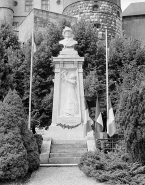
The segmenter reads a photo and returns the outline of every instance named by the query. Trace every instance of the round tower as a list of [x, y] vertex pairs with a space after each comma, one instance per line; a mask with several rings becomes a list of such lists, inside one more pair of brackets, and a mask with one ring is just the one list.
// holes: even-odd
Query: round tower
[[121, 7], [121, 0], [76, 0], [64, 0], [64, 7], [63, 14], [79, 18], [83, 18], [87, 21], [89, 21], [93, 23], [100, 33], [98, 37], [103, 38], [103, 34], [106, 26], [108, 29], [108, 37], [113, 37], [117, 34], [120, 35], [122, 34], [122, 30]]
[[4, 20], [9, 23], [12, 24], [13, 22], [13, 14], [14, 16], [13, 6], [14, 0], [0, 0], [0, 21]]

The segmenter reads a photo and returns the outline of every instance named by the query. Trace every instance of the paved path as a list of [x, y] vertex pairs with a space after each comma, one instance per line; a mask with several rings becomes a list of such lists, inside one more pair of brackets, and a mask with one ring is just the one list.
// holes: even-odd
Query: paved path
[[80, 171], [78, 167], [40, 167], [40, 168], [37, 172], [33, 173], [31, 177], [29, 182], [25, 185], [105, 185], [101, 183], [98, 183], [93, 179], [86, 177], [86, 175], [81, 171]]

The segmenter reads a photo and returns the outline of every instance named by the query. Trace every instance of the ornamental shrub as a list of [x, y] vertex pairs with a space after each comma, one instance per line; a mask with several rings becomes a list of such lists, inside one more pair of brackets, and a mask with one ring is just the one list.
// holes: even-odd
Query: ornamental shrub
[[20, 177], [24, 177], [27, 174], [28, 168], [27, 152], [26, 149], [23, 144], [22, 137], [21, 137], [19, 128], [16, 124], [15, 120], [14, 119], [15, 115], [13, 113], [13, 107], [12, 107], [5, 103], [1, 103], [0, 106], [0, 180], [12, 180]]
[[39, 153], [38, 146], [36, 142], [36, 140], [34, 136], [30, 130], [29, 131], [27, 127], [24, 127], [21, 134], [23, 143], [26, 149], [27, 153], [27, 158], [29, 166], [29, 171], [33, 171], [38, 169], [39, 167], [40, 162]]
[[11, 108], [11, 113], [13, 116], [13, 121], [18, 128], [19, 128], [19, 132], [21, 136], [22, 142], [27, 152], [27, 158], [29, 167], [29, 171], [33, 171], [37, 169], [38, 169], [40, 163], [38, 147], [35, 139], [34, 136], [30, 130], [28, 130], [26, 119], [25, 110], [24, 112], [22, 101], [15, 90], [14, 91], [10, 90], [6, 97], [5, 96], [4, 103], [8, 104]]
[[119, 153], [113, 153], [111, 152], [106, 154], [102, 152], [97, 151], [93, 152], [88, 152], [83, 155], [80, 160], [79, 167], [87, 176], [94, 178], [98, 181], [100, 182], [104, 182], [108, 184], [115, 185], [125, 185], [123, 184], [132, 185], [141, 185], [145, 184], [145, 180], [143, 177], [145, 173], [145, 167], [138, 163], [131, 163], [128, 159], [126, 163], [126, 158], [124, 158], [124, 152], [120, 150]]
[[133, 160], [136, 161], [140, 162], [144, 164], [145, 164], [145, 113], [145, 106], [144, 108], [145, 100], [145, 86], [139, 85], [141, 86], [137, 87], [136, 86], [129, 91], [123, 92], [121, 93], [122, 97], [121, 99], [117, 117], [116, 118], [117, 123], [121, 129], [121, 130], [124, 134], [124, 137], [127, 144], [127, 149]]

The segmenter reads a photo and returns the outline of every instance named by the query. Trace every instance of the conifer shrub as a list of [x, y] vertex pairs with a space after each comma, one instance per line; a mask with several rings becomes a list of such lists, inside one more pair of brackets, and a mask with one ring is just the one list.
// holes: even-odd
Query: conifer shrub
[[1, 103], [0, 106], [0, 180], [13, 180], [20, 177], [24, 177], [27, 174], [28, 168], [27, 152], [26, 149], [23, 144], [22, 138], [20, 134], [19, 128], [16, 124], [13, 118], [16, 116], [13, 113], [12, 107], [5, 103]]
[[13, 121], [15, 124], [19, 129], [19, 134], [20, 132], [22, 142], [27, 152], [27, 158], [29, 169], [29, 171], [33, 171], [37, 169], [38, 169], [40, 162], [38, 147], [36, 141], [32, 132], [28, 129], [26, 117], [25, 110], [24, 112], [22, 101], [15, 90], [14, 91], [10, 90], [6, 97], [5, 96], [4, 103], [9, 105], [11, 108], [11, 113], [13, 116]]
[[26, 127], [24, 128], [23, 129], [21, 135], [22, 136], [22, 140], [27, 152], [27, 158], [29, 166], [29, 171], [33, 171], [38, 169], [39, 168], [40, 160], [38, 146], [36, 142], [36, 140], [34, 136], [30, 130], [29, 131], [27, 127]]
[[[118, 185], [125, 185], [123, 184], [130, 185], [141, 185], [145, 184], [145, 180], [143, 177], [145, 174], [145, 166], [142, 165], [138, 163], [132, 163], [128, 158], [126, 153], [126, 156], [122, 150], [121, 150], [117, 153], [115, 153], [111, 152], [106, 154], [102, 152], [97, 151], [93, 152], [88, 152], [83, 155], [80, 160], [79, 167], [87, 176], [95, 179], [100, 182], [105, 182], [105, 184]], [[127, 157], [123, 157], [123, 156], [125, 156]]]
[[119, 125], [121, 132], [125, 133], [124, 134], [124, 136], [127, 146], [127, 150], [134, 161], [137, 161], [142, 163], [145, 164], [145, 113], [145, 87], [141, 86], [139, 87], [134, 87], [131, 91], [127, 91], [122, 93], [122, 97], [121, 99], [117, 117], [116, 120], [118, 125]]

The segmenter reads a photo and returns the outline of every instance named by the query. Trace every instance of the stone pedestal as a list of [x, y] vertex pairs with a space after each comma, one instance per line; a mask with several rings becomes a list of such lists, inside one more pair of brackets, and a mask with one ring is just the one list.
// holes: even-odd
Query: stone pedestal
[[[65, 49], [60, 52], [60, 54], [58, 57], [54, 57], [53, 60], [55, 68], [54, 91], [53, 104], [52, 125], [52, 126], [56, 126], [56, 125], [61, 123], [66, 125], [73, 126], [84, 122], [84, 114], [85, 110], [84, 103], [84, 97], [83, 76], [83, 70], [82, 68], [84, 59], [83, 57], [79, 57], [78, 52], [73, 49]], [[83, 133], [83, 128], [82, 131]]]
[[44, 135], [49, 136], [51, 139], [52, 137], [52, 140], [76, 140], [80, 141], [78, 140], [83, 140], [85, 139], [83, 135], [83, 125], [81, 125], [78, 127], [71, 129], [64, 129], [59, 126], [55, 126], [51, 125], [48, 130], [46, 130]]

